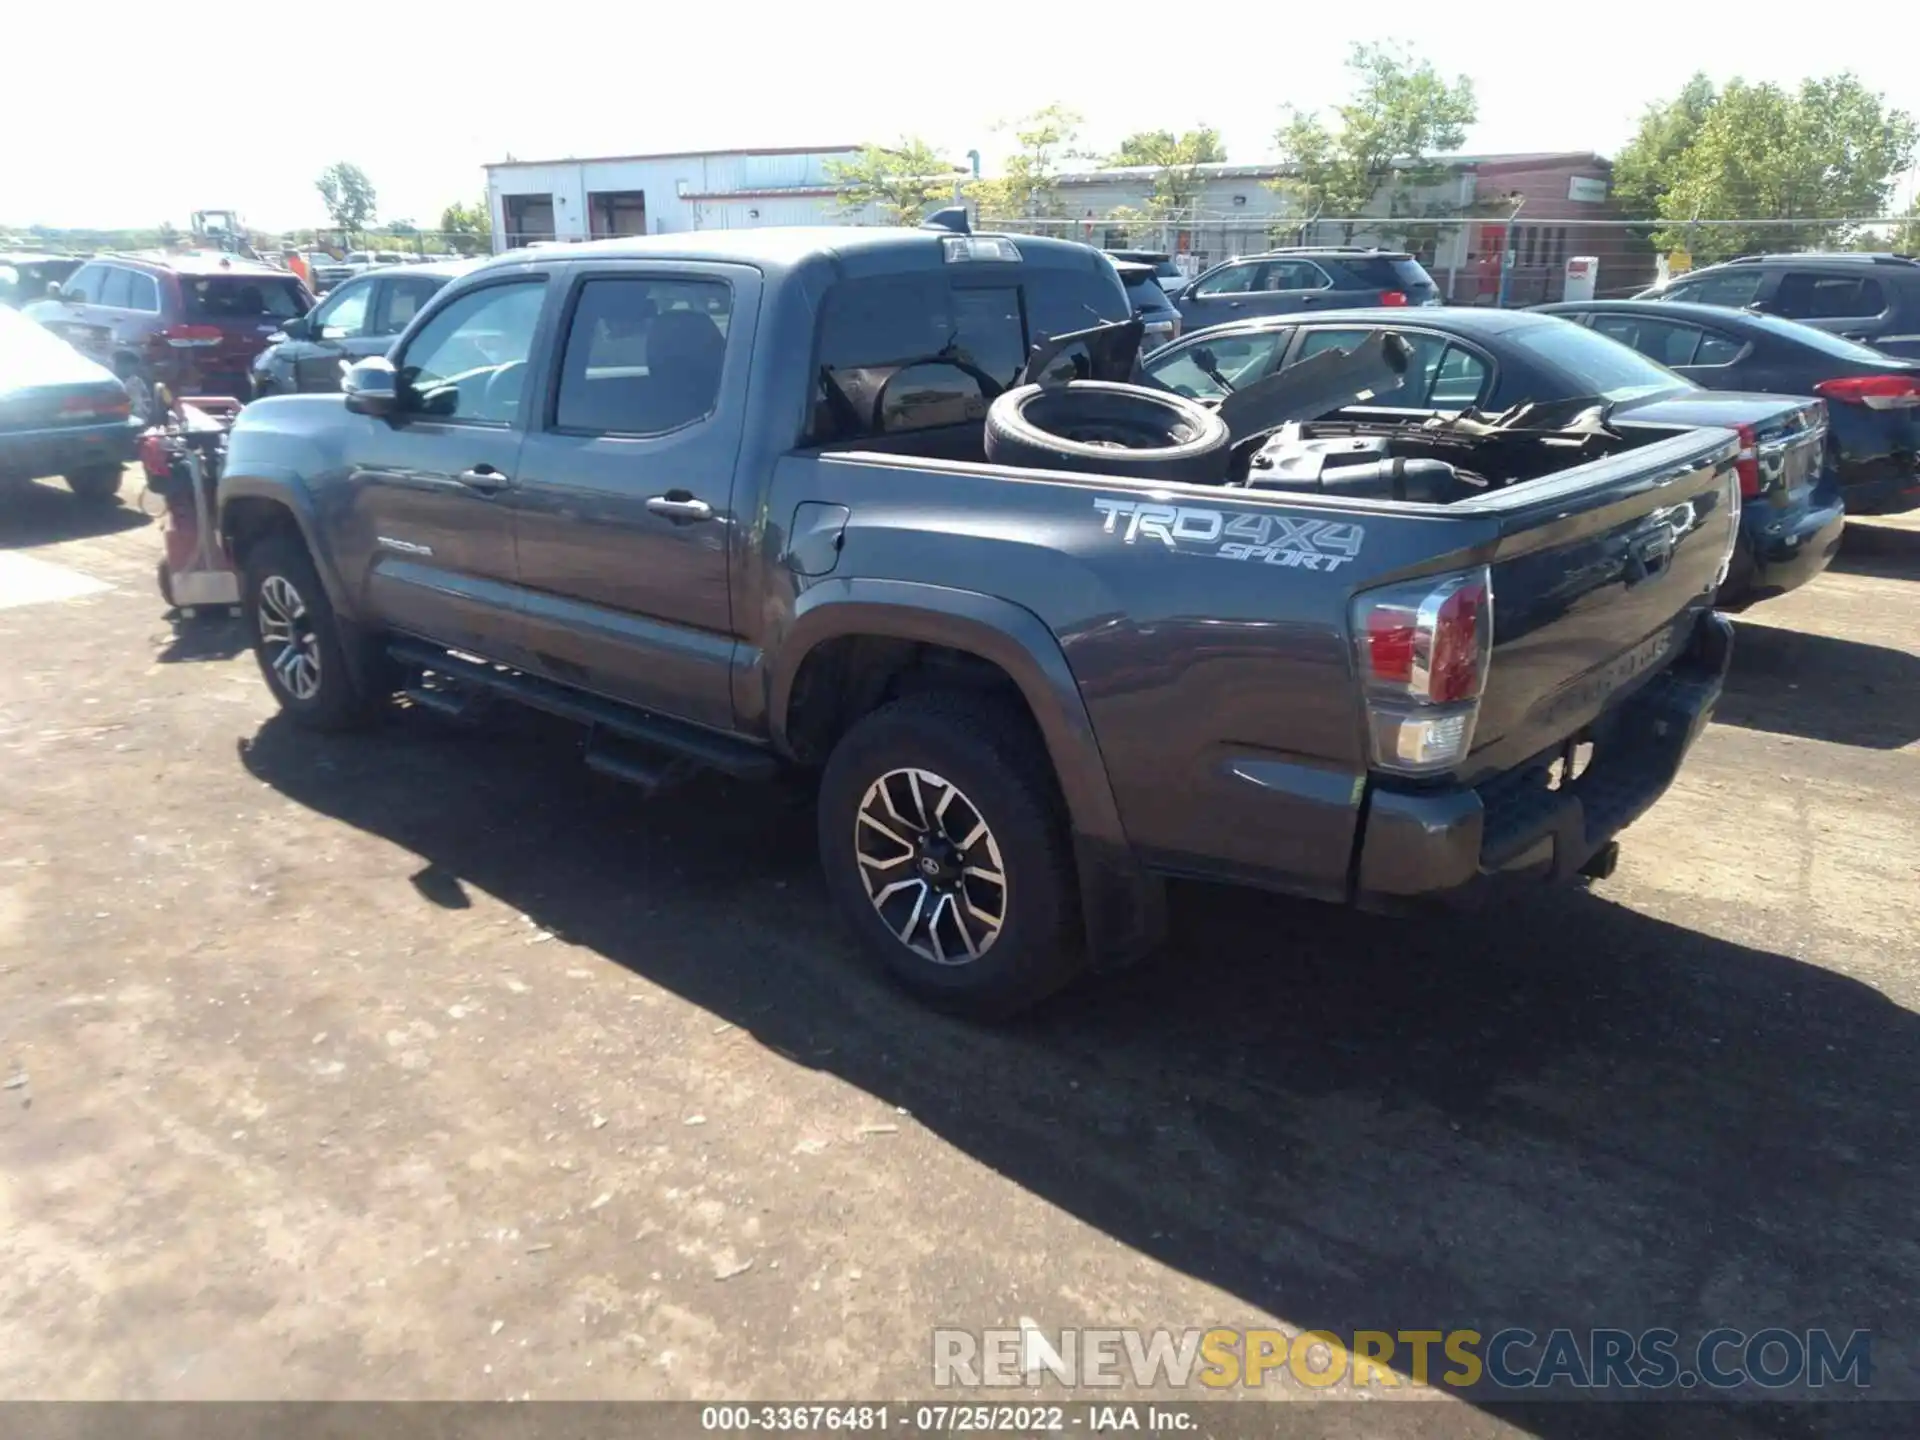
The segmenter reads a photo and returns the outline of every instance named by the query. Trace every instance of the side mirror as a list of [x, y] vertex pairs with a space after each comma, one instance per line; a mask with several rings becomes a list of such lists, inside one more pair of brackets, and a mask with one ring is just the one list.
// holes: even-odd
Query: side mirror
[[290, 340], [301, 340], [309, 337], [309, 320], [303, 316], [289, 319], [283, 322], [280, 327], [281, 335]]
[[350, 412], [377, 417], [391, 417], [400, 408], [400, 384], [394, 366], [384, 357], [376, 356], [361, 360], [350, 367], [344, 374], [342, 384], [346, 407]]

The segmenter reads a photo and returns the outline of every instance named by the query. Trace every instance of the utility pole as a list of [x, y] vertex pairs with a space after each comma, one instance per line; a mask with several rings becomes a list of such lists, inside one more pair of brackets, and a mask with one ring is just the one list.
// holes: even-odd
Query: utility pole
[[1512, 210], [1507, 218], [1502, 237], [1496, 303], [1496, 308], [1506, 308], [1510, 276], [1516, 251], [1514, 223], [1524, 207], [1525, 196], [1517, 196]]

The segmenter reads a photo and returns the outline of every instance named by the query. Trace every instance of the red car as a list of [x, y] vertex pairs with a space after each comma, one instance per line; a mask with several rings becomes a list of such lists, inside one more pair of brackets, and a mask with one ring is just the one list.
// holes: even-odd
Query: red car
[[153, 386], [164, 383], [177, 395], [224, 395], [248, 399], [252, 361], [287, 320], [305, 315], [315, 302], [310, 290], [292, 273], [231, 255], [203, 253], [187, 255], [113, 255], [89, 260], [43, 299], [24, 307], [22, 312], [115, 373], [125, 384], [137, 418], [150, 421], [157, 413]]

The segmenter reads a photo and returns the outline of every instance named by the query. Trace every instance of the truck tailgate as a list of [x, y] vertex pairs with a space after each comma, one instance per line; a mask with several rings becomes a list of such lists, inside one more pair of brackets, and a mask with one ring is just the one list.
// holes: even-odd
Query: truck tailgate
[[1475, 731], [1473, 752], [1461, 776], [1467, 783], [1507, 770], [1581, 733], [1595, 718], [1664, 671], [1685, 647], [1697, 614], [1708, 608], [1738, 525], [1737, 437], [1730, 431], [1706, 430], [1677, 435], [1512, 491], [1454, 507], [1455, 512], [1500, 506], [1502, 525], [1492, 561], [1493, 657]]

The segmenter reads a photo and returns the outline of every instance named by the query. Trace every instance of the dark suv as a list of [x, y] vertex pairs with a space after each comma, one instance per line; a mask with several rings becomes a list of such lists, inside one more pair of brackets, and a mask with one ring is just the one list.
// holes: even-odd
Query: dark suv
[[1408, 253], [1346, 247], [1322, 247], [1277, 250], [1230, 260], [1205, 271], [1174, 297], [1189, 331], [1244, 318], [1312, 310], [1356, 307], [1441, 305], [1439, 289], [1423, 267]]
[[250, 365], [285, 322], [305, 315], [315, 301], [305, 285], [289, 272], [228, 255], [110, 255], [90, 260], [66, 279], [58, 294], [24, 307], [24, 313], [118, 375], [127, 388], [136, 418], [151, 419], [156, 412], [153, 387], [163, 383], [179, 395], [216, 394], [246, 399], [251, 393]]
[[1680, 276], [1662, 289], [1645, 292], [1638, 298], [1682, 301], [1747, 309], [1791, 319], [1905, 358], [1920, 359], [1920, 259], [1897, 254], [1836, 252], [1742, 257]]

